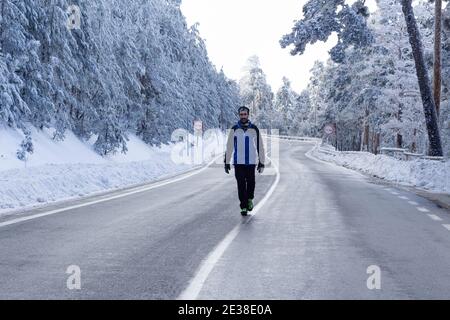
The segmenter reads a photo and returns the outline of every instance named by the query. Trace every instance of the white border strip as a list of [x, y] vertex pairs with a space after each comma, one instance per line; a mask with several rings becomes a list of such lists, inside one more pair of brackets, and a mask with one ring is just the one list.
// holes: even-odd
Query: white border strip
[[33, 215], [27, 216], [20, 218], [10, 220], [0, 223], [0, 228], [14, 224], [31, 220], [46, 216], [52, 215], [70, 210], [88, 206], [116, 199], [143, 192], [160, 187], [180, 181], [181, 181], [198, 174], [202, 172], [208, 168], [217, 161], [218, 158], [222, 156], [222, 155], [216, 157], [205, 166], [188, 174], [184, 174], [180, 177], [176, 177], [165, 180], [159, 183], [160, 182], [153, 183], [149, 186], [142, 187], [135, 190], [104, 198], [75, 205], [53, 210]]
[[437, 221], [443, 221], [443, 219], [442, 219], [438, 216], [434, 214], [428, 214], [428, 215], [432, 220]]
[[186, 289], [178, 296], [177, 300], [196, 300], [204, 285], [209, 275], [226, 250], [239, 233], [244, 225], [250, 221], [264, 205], [270, 197], [278, 185], [280, 178], [279, 168], [278, 167], [279, 163], [274, 163], [274, 167], [276, 172], [276, 178], [270, 189], [255, 207], [252, 213], [244, 223], [240, 223], [229, 232], [225, 237], [208, 255], [203, 261], [193, 277], [190, 281]]

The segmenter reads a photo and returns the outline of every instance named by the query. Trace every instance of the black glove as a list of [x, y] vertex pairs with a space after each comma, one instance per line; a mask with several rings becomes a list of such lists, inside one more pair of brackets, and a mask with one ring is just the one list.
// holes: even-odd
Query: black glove
[[225, 164], [225, 171], [228, 175], [229, 173], [229, 172], [231, 169], [231, 165], [229, 164]]
[[257, 167], [257, 171], [261, 174], [263, 173], [265, 167], [264, 164], [263, 164], [260, 162], [259, 162]]

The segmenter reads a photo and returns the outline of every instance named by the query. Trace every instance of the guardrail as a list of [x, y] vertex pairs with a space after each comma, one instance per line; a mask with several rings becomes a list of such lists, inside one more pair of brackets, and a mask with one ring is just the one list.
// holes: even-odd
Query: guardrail
[[277, 138], [287, 140], [306, 141], [310, 141], [319, 142], [323, 140], [319, 138], [307, 137], [290, 136], [284, 135], [275, 135], [263, 134], [263, 136], [274, 138]]
[[[380, 149], [381, 153], [385, 155], [394, 157], [398, 159], [407, 161], [417, 159], [422, 159], [438, 161], [446, 161], [445, 157], [437, 157], [427, 156], [423, 154], [413, 153], [409, 152], [407, 149], [401, 148], [392, 148], [384, 147]], [[319, 138], [307, 137], [303, 137], [283, 135], [272, 135], [264, 134], [263, 136], [288, 140], [305, 141], [316, 142], [320, 145], [317, 146], [319, 151], [328, 154], [332, 155], [341, 154], [358, 154], [369, 153], [364, 151], [337, 151], [332, 147], [326, 148], [322, 143], [323, 140]]]
[[405, 161], [416, 159], [422, 159], [438, 161], [445, 161], [445, 157], [441, 157], [427, 156], [423, 154], [413, 153], [409, 152], [407, 149], [399, 148], [381, 148], [381, 153], [386, 155], [391, 156], [391, 155], [401, 160], [407, 160]]
[[[417, 159], [422, 159], [438, 161], [446, 161], [445, 157], [435, 157], [427, 156], [423, 154], [411, 153], [407, 149], [395, 148], [381, 148], [381, 153], [384, 155], [391, 156], [398, 159], [407, 161]], [[369, 152], [363, 151], [337, 151], [330, 148], [324, 148], [319, 145], [318, 150], [321, 152], [332, 155], [343, 154], [363, 154]]]

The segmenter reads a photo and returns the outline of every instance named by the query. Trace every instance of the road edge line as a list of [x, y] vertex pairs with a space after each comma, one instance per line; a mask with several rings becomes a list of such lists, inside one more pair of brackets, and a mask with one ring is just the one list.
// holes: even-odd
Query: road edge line
[[70, 206], [36, 214], [14, 219], [8, 220], [0, 223], [0, 228], [18, 223], [36, 219], [42, 217], [51, 215], [63, 212], [104, 202], [120, 198], [154, 189], [160, 187], [180, 181], [184, 180], [198, 174], [202, 172], [208, 168], [216, 162], [223, 155], [219, 155], [212, 160], [206, 165], [198, 169], [190, 170], [185, 174], [181, 174], [181, 176], [169, 178], [165, 180], [158, 182], [153, 182], [147, 186], [140, 187], [134, 190], [126, 192], [100, 199], [94, 200], [79, 204]]

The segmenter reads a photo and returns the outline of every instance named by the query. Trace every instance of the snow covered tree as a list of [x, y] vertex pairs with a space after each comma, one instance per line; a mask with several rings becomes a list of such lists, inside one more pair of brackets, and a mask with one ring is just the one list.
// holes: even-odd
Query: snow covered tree
[[295, 103], [295, 110], [294, 115], [292, 120], [292, 125], [288, 133], [289, 135], [306, 136], [310, 134], [311, 130], [310, 124], [308, 121], [308, 115], [311, 108], [311, 102], [308, 90], [303, 90], [297, 97]]
[[21, 148], [17, 150], [16, 154], [18, 159], [25, 162], [25, 166], [28, 159], [30, 153], [31, 155], [34, 151], [34, 147], [32, 142], [31, 133], [27, 130], [25, 130], [25, 137], [22, 141], [20, 147]]
[[12, 59], [11, 55], [4, 56], [0, 52], [0, 123], [4, 123], [10, 127], [14, 127], [23, 128], [23, 123], [30, 111], [27, 105], [23, 100], [20, 94], [20, 92], [24, 85], [22, 81], [14, 72], [17, 68], [17, 60]]
[[278, 91], [275, 96], [275, 100], [274, 104], [275, 110], [279, 115], [281, 121], [281, 125], [279, 128], [281, 134], [287, 134], [291, 131], [294, 126], [293, 119], [295, 118], [297, 110], [296, 110], [298, 98], [298, 94], [291, 88], [291, 83], [289, 79], [285, 77], [282, 78], [283, 83]]
[[324, 64], [320, 62], [316, 62], [311, 70], [311, 76], [310, 81], [307, 88], [311, 102], [310, 107], [308, 118], [310, 122], [311, 136], [318, 137], [321, 129], [325, 124], [325, 112], [327, 104], [327, 93], [329, 92], [323, 89], [327, 86], [327, 77]]
[[372, 36], [366, 25], [366, 19], [369, 14], [368, 9], [364, 4], [364, 1], [359, 0], [351, 5], [347, 4], [344, 0], [309, 0], [303, 7], [303, 18], [295, 23], [291, 33], [282, 37], [280, 43], [283, 49], [292, 45], [295, 47], [291, 50], [291, 55], [303, 54], [306, 48], [307, 44], [313, 44], [319, 41], [326, 42], [333, 33], [336, 33], [338, 37], [338, 43], [330, 52], [332, 59], [337, 62], [342, 61], [345, 55], [345, 49], [351, 46], [362, 47], [369, 45], [373, 42]]
[[[131, 133], [139, 135], [146, 143], [156, 145], [170, 141], [172, 131], [178, 128], [191, 129], [193, 119], [201, 119], [207, 127], [228, 126], [240, 101], [237, 85], [214, 67], [208, 57], [205, 44], [200, 36], [196, 25], [188, 27], [180, 9], [180, 0], [148, 0], [134, 1], [108, 0], [89, 1], [85, 0], [3, 0], [0, 5], [0, 123], [23, 129], [30, 125], [40, 128], [53, 128], [55, 139], [64, 139], [66, 130], [71, 130], [80, 138], [86, 140], [94, 139], [94, 148], [102, 155], [126, 149], [127, 134]], [[79, 7], [79, 28], [68, 28], [68, 21], [72, 13], [67, 10], [73, 5]]]
[[416, 67], [416, 71], [424, 110], [426, 124], [430, 146], [429, 154], [432, 156], [442, 156], [443, 152], [437, 118], [436, 109], [430, 83], [430, 80], [426, 66], [424, 57], [422, 41], [412, 6], [412, 0], [402, 0], [402, 8], [405, 18], [408, 32]]
[[441, 102], [440, 117], [439, 117], [441, 133], [445, 156], [450, 156], [450, 4], [449, 2], [443, 12], [442, 21], [442, 87]]
[[[404, 19], [400, 14], [402, 5], [396, 0], [377, 0], [378, 9], [370, 20], [369, 27], [373, 30], [376, 40], [371, 55], [373, 56], [371, 64], [378, 69], [377, 86], [380, 90], [380, 95], [376, 101], [379, 109], [377, 125], [380, 126], [381, 143], [399, 148], [408, 147], [414, 152], [418, 151], [417, 141], [419, 137], [423, 133], [424, 121], [422, 106], [418, 97], [419, 91], [412, 52]], [[430, 9], [422, 4], [415, 8], [421, 12], [421, 17], [418, 21], [421, 28], [424, 32], [424, 40], [431, 49], [431, 33], [427, 28], [432, 15]], [[432, 52], [428, 49], [427, 56], [431, 56]], [[424, 146], [419, 147], [423, 150]]]
[[[310, 99], [310, 110], [307, 120], [310, 124], [312, 135], [321, 136], [323, 127], [327, 124], [334, 123], [336, 127], [338, 148], [342, 150], [367, 150], [377, 153], [381, 145], [407, 148], [415, 152], [426, 152], [429, 144], [426, 138], [426, 125], [416, 72], [413, 53], [406, 24], [402, 12], [401, 2], [397, 0], [377, 0], [378, 10], [369, 17], [366, 25], [373, 37], [371, 46], [350, 46], [344, 49], [344, 54], [338, 63], [330, 59], [325, 66], [318, 62], [313, 69], [308, 91]], [[433, 6], [426, 2], [420, 2], [415, 6], [418, 26], [423, 35], [424, 49], [424, 58], [427, 72], [431, 75], [433, 60]]]
[[23, 100], [21, 93], [24, 89], [25, 85], [23, 79], [19, 76], [17, 71], [27, 62], [27, 32], [28, 20], [25, 15], [26, 10], [24, 2], [17, 2], [9, 0], [1, 1], [0, 10], [0, 108], [0, 120], [12, 127], [22, 127], [24, 122], [30, 116], [31, 112], [28, 106]]
[[439, 113], [441, 101], [442, 73], [441, 72], [442, 66], [441, 67], [442, 42], [442, 0], [435, 0], [435, 18], [434, 51], [434, 60], [433, 83], [433, 90], [434, 100], [436, 107], [437, 118], [439, 117]]
[[247, 64], [244, 68], [244, 75], [239, 82], [241, 99], [243, 104], [250, 108], [253, 121], [257, 122], [260, 128], [267, 129], [271, 129], [273, 125], [271, 117], [273, 113], [273, 94], [271, 88], [267, 82], [265, 74], [261, 67], [259, 59], [257, 56], [253, 56], [248, 59]]

